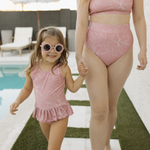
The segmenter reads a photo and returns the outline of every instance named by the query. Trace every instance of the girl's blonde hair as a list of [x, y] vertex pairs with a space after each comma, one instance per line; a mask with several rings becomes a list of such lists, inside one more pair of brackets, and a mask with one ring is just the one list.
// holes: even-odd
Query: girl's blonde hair
[[58, 66], [65, 65], [63, 64], [67, 65], [68, 63], [67, 59], [69, 55], [69, 53], [66, 47], [65, 42], [63, 35], [59, 29], [53, 26], [48, 26], [50, 27], [46, 27], [40, 30], [37, 35], [37, 44], [35, 46], [33, 53], [31, 54], [29, 66], [28, 64], [26, 71], [27, 75], [31, 75], [30, 74], [36, 64], [37, 61], [38, 63], [38, 67], [40, 63], [40, 61], [42, 58], [41, 52], [41, 48], [40, 46], [42, 42], [43, 42], [45, 38], [49, 37], [50, 39], [53, 36], [55, 36], [59, 42], [60, 43], [64, 46], [64, 48], [63, 52], [62, 52], [60, 57], [57, 62], [53, 67], [52, 70], [56, 65], [61, 64]]

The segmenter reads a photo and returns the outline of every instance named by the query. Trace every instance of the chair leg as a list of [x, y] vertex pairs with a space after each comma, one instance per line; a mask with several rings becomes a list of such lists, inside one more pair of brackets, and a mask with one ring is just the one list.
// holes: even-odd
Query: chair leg
[[12, 54], [12, 49], [11, 52]]
[[21, 57], [22, 55], [22, 50], [20, 48], [19, 53]]
[[1, 57], [3, 57], [3, 50], [1, 48]]
[[29, 51], [30, 53], [31, 47], [30, 46], [31, 46], [30, 44], [29, 46]]
[[35, 44], [32, 44], [32, 50], [34, 50], [34, 48]]

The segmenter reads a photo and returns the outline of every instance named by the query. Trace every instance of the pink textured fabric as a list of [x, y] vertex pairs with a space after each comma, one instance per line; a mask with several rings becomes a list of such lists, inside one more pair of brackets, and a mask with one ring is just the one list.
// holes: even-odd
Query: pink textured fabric
[[57, 66], [54, 67], [53, 72], [53, 74], [51, 70], [49, 71], [42, 71], [38, 66], [38, 64], [37, 63], [32, 72], [32, 74], [33, 85], [35, 96], [36, 101], [35, 104], [35, 109], [33, 114], [33, 118], [37, 118], [37, 120], [43, 123], [45, 123], [46, 122], [51, 124], [53, 122], [64, 118], [73, 114], [73, 111], [70, 105], [67, 101], [65, 97], [64, 91], [65, 85], [65, 78], [63, 77], [61, 67], [57, 65]]
[[133, 4], [133, 0], [90, 0], [89, 10], [89, 14], [91, 15], [98, 14], [104, 14], [106, 13], [111, 14], [109, 13], [118, 14], [130, 14], [130, 13], [132, 9]]
[[108, 66], [117, 60], [129, 50], [132, 48], [133, 42], [133, 37], [132, 33], [130, 29], [130, 25], [129, 24], [117, 25], [101, 24], [93, 22], [90, 22], [86, 38], [86, 42], [85, 43], [88, 48], [94, 53], [104, 62], [106, 66]]

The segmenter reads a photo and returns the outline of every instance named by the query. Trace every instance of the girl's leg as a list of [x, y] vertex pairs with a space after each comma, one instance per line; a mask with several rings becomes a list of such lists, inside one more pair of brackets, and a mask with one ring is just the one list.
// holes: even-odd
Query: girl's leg
[[49, 134], [51, 125], [48, 123], [43, 123], [39, 122], [40, 125], [43, 132], [43, 133], [49, 142]]
[[90, 138], [91, 142], [92, 150], [104, 150], [105, 145], [106, 141], [106, 128], [108, 116], [108, 84], [107, 79], [108, 81], [108, 76], [107, 69], [103, 62], [92, 52], [87, 48], [85, 47], [84, 49], [83, 56], [86, 60], [87, 65], [88, 67], [88, 71], [89, 71], [86, 77], [86, 84], [88, 92], [90, 99], [91, 107], [91, 111], [90, 130]]
[[50, 132], [49, 135], [49, 139], [48, 143], [49, 142], [48, 146], [48, 150], [60, 150], [62, 142], [66, 132], [68, 121], [68, 117], [65, 118], [60, 120], [52, 123], [51, 126]]
[[111, 65], [108, 68], [108, 86], [109, 108], [108, 125], [106, 145], [105, 150], [110, 150], [110, 144], [109, 144], [112, 131], [113, 131], [113, 128], [116, 122], [117, 116], [117, 104], [119, 96], [125, 83], [125, 82], [131, 71], [133, 62], [133, 49], [131, 49], [126, 53], [119, 59]]

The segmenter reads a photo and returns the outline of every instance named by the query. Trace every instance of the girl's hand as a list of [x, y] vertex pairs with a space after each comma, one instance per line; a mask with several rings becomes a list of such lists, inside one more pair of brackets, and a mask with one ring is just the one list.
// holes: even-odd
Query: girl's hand
[[84, 74], [83, 78], [86, 74], [87, 76], [88, 70], [89, 69], [85, 69], [84, 65], [83, 64], [83, 63], [79, 65], [78, 70], [80, 75], [82, 76], [82, 74]]
[[146, 52], [144, 51], [140, 51], [140, 53], [138, 55], [138, 59], [140, 63], [141, 64], [136, 66], [138, 67], [136, 69], [140, 70], [144, 70], [145, 69], [148, 62], [147, 63], [147, 59]]
[[15, 102], [11, 104], [10, 107], [10, 112], [12, 115], [16, 115], [17, 114], [13, 112], [18, 111], [17, 106], [18, 108], [19, 104], [18, 102]]
[[[79, 73], [81, 76], [85, 76], [87, 74], [88, 68], [87, 68], [86, 61], [85, 61], [85, 58], [81, 56], [80, 57], [76, 57], [77, 65], [78, 66], [78, 71], [79, 71]], [[83, 72], [81, 68], [85, 68], [83, 69]], [[83, 67], [83, 66], [85, 66]], [[82, 66], [82, 67], [81, 67]], [[86, 70], [86, 71], [85, 71]]]

